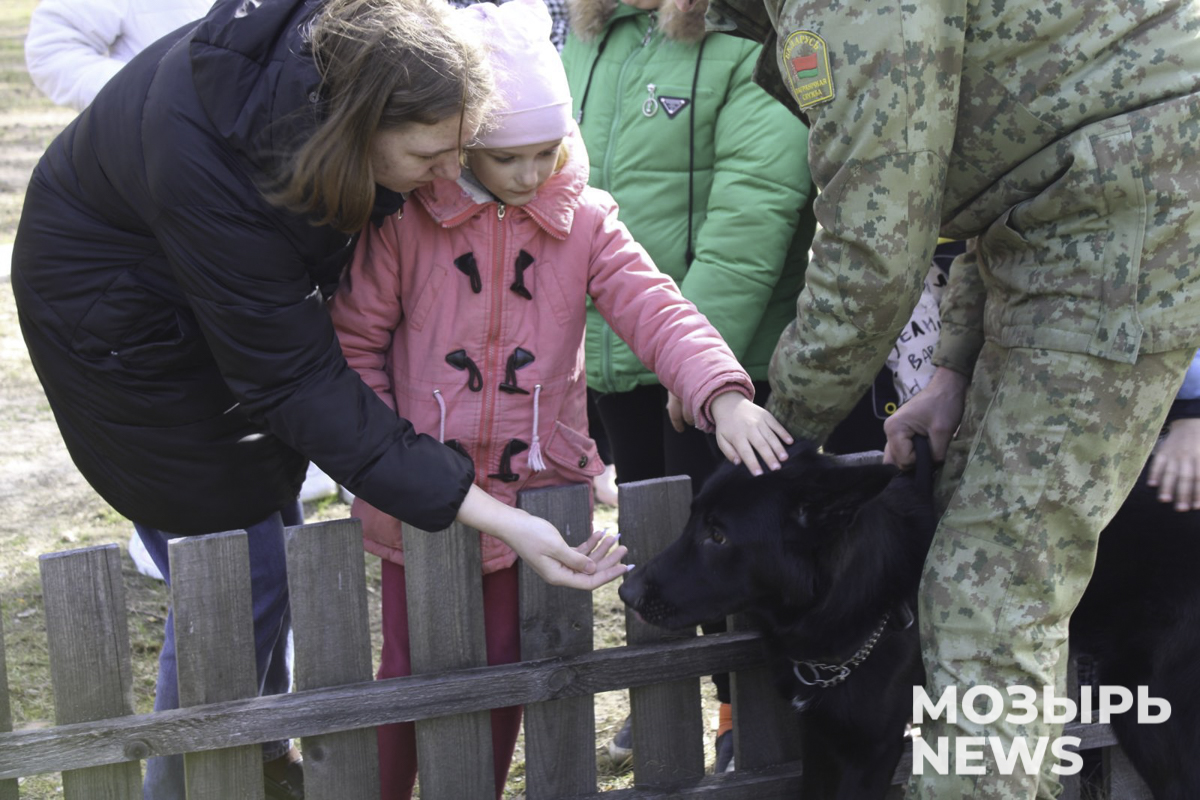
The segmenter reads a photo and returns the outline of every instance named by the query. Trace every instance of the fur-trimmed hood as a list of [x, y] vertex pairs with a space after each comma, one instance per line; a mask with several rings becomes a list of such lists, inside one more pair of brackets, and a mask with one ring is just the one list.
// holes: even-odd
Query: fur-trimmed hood
[[[707, 0], [701, 0], [688, 12], [680, 11], [673, 0], [661, 0], [658, 10], [659, 27], [667, 38], [677, 41], [692, 43], [701, 41], [706, 35], [704, 18], [708, 5]], [[621, 4], [621, 0], [567, 0], [571, 29], [583, 42], [592, 41], [602, 34]]]

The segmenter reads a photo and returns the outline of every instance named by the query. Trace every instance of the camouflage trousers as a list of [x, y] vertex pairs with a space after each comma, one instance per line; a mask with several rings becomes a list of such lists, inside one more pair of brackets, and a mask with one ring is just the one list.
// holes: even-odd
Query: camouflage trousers
[[[1037, 349], [1007, 348], [987, 343], [976, 365], [962, 423], [938, 480], [937, 501], [943, 511], [925, 567], [920, 592], [921, 637], [929, 697], [936, 702], [949, 687], [956, 686], [960, 703], [956, 724], [925, 720], [920, 733], [931, 745], [948, 736], [950, 774], [938, 775], [926, 762], [923, 775], [913, 775], [906, 797], [927, 800], [1055, 798], [1062, 786], [1049, 770], [1058, 761], [1049, 755], [1035, 774], [1025, 774], [1018, 759], [1013, 775], [1004, 775], [988, 744], [979, 749], [983, 775], [955, 774], [955, 737], [998, 737], [1004, 753], [1010, 752], [1013, 740], [1023, 736], [1032, 754], [1038, 737], [1057, 738], [1062, 727], [1045, 723], [1040, 702], [1046, 685], [1065, 697], [1068, 621], [1091, 576], [1099, 533], [1117, 511], [1146, 462], [1194, 351], [1184, 350], [1142, 356], [1131, 365], [1080, 354]], [[1032, 724], [1012, 724], [1005, 713], [992, 725], [977, 725], [961, 715], [961, 692], [976, 685], [993, 687], [1008, 701], [1006, 687], [1020, 685], [1037, 692], [1039, 713]], [[985, 699], [976, 707], [981, 714], [989, 710]]]

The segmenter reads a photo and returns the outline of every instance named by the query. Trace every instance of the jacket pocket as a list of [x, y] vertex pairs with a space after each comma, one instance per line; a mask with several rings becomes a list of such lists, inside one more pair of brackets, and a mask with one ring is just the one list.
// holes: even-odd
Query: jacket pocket
[[543, 452], [546, 459], [555, 465], [556, 471], [568, 478], [574, 477], [584, 481], [588, 480], [604, 471], [604, 466], [598, 454], [596, 443], [587, 435], [555, 421], [553, 430], [545, 445]]
[[407, 316], [407, 323], [414, 330], [421, 330], [435, 304], [441, 287], [447, 274], [447, 268], [440, 266], [436, 266], [431, 271], [428, 279], [421, 288], [412, 307], [412, 311]]

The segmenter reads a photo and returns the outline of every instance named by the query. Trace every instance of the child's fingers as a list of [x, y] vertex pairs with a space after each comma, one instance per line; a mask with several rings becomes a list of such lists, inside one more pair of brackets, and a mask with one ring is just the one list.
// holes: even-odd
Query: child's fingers
[[[768, 413], [766, 417], [768, 425], [771, 429], [782, 441], [788, 445], [794, 444], [794, 440], [785, 426], [775, 418], [772, 414]], [[786, 450], [782, 456], [786, 459]]]
[[749, 444], [771, 471], [778, 470], [781, 466], [777, 448], [782, 450], [781, 443], [773, 436], [764, 436], [756, 430], [750, 437]]

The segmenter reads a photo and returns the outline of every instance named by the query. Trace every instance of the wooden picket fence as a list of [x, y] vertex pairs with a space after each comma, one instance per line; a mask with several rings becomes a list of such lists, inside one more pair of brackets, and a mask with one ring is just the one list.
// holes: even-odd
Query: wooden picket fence
[[[1, 629], [0, 634], [0, 800], [18, 800], [18, 777], [61, 771], [65, 800], [140, 800], [140, 761], [150, 756], [185, 754], [189, 799], [263, 798], [260, 742], [295, 737], [301, 738], [308, 800], [376, 800], [379, 796], [375, 725], [416, 720], [423, 800], [467, 800], [493, 797], [489, 708], [525, 705], [526, 798], [674, 798], [765, 799], [798, 797], [800, 773], [794, 718], [766, 676], [757, 635], [744, 630], [702, 637], [661, 631], [627, 615], [627, 646], [593, 652], [591, 595], [549, 586], [523, 565], [520, 588], [522, 663], [486, 668], [478, 538], [457, 524], [445, 532], [408, 532], [406, 550], [413, 677], [373, 681], [363, 553], [358, 522], [343, 519], [288, 529], [287, 558], [295, 646], [294, 693], [256, 698], [246, 534], [240, 531], [174, 540], [170, 546], [181, 709], [133, 715], [129, 642], [118, 548], [114, 544], [40, 557], [56, 714], [55, 727], [12, 732]], [[677, 536], [688, 515], [692, 488], [686, 477], [622, 485], [619, 525], [630, 563], [643, 563]], [[594, 693], [629, 688], [633, 725], [635, 789], [597, 792]], [[721, 671], [732, 672], [737, 772], [706, 777], [700, 678]], [[573, 545], [586, 540], [591, 530], [587, 487], [576, 486], [523, 493], [520, 506], [553, 522]], [[1104, 747], [1111, 765], [1105, 796], [1117, 800], [1149, 798], [1122, 758], [1107, 725], [1070, 727], [1085, 748]], [[896, 774], [897, 792], [909, 769], [906, 762]], [[1079, 787], [1069, 785], [1067, 798], [1079, 798]]]

